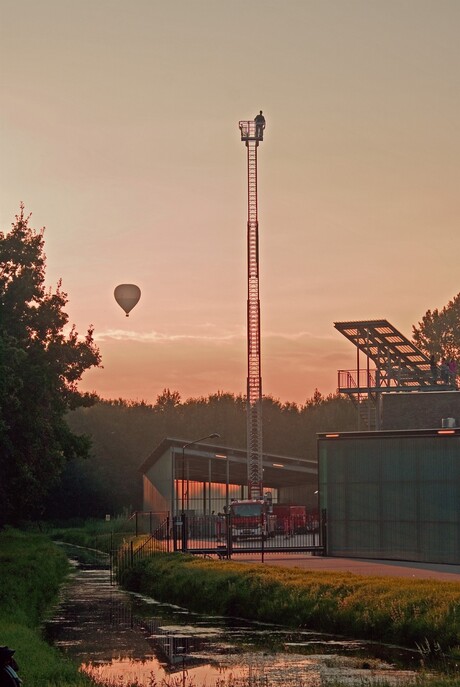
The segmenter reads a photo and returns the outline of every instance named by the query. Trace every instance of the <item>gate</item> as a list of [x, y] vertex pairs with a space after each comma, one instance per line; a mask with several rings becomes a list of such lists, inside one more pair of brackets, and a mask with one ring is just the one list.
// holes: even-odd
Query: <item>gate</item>
[[[123, 570], [131, 566], [135, 561], [159, 552], [179, 552], [230, 559], [235, 556], [245, 554], [254, 554], [260, 556], [263, 562], [265, 554], [281, 554], [310, 553], [314, 555], [324, 555], [326, 548], [326, 514], [324, 510], [319, 518], [317, 511], [311, 511], [301, 519], [294, 517], [275, 518], [271, 515], [264, 514], [257, 518], [257, 522], [243, 523], [231, 514], [207, 515], [190, 515], [186, 513], [171, 518], [163, 513], [140, 513], [136, 515], [136, 522], [139, 526], [142, 516], [149, 524], [156, 522], [156, 527], [147, 530], [142, 541], [136, 543], [133, 538], [128, 539], [118, 550], [112, 552], [111, 560], [118, 581]], [[142, 537], [141, 528], [136, 526], [137, 538]]]
[[221, 515], [204, 515], [198, 516], [185, 513], [173, 519], [172, 530], [172, 550], [203, 555], [216, 555], [221, 558], [228, 558], [240, 554], [256, 553], [262, 556], [266, 553], [289, 553], [310, 552], [317, 555], [323, 555], [325, 534], [325, 520], [324, 513], [320, 519], [316, 511], [312, 511], [302, 518], [290, 517], [278, 519], [266, 514], [261, 515], [257, 520], [245, 523], [228, 513]]

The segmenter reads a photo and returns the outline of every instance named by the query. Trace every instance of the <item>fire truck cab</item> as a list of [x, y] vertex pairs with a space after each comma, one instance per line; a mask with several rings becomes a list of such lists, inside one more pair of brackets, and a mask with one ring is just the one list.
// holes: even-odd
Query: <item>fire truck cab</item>
[[246, 499], [232, 501], [229, 506], [229, 523], [232, 541], [256, 539], [264, 540], [275, 535], [275, 523], [276, 517], [269, 510], [269, 506], [265, 500], [256, 500]]

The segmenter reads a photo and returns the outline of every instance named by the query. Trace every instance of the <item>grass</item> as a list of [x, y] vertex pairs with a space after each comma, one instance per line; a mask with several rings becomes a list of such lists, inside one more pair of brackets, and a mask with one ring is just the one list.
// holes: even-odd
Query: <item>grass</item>
[[368, 577], [345, 573], [310, 572], [258, 564], [247, 564], [213, 560], [175, 554], [158, 554], [137, 562], [122, 573], [122, 583], [129, 589], [186, 606], [194, 610], [243, 617], [250, 619], [368, 639], [411, 647], [424, 646], [428, 657], [430, 648], [439, 652], [458, 652], [460, 644], [460, 584], [426, 580]]
[[135, 525], [135, 520], [124, 517], [119, 517], [109, 521], [99, 520], [89, 520], [77, 527], [67, 528], [61, 528], [55, 527], [51, 528], [47, 528], [47, 531], [54, 540], [61, 540], [69, 543], [96, 549], [108, 553], [112, 550], [119, 549], [125, 542], [129, 541], [134, 537]]
[[42, 637], [40, 625], [56, 598], [59, 588], [68, 572], [68, 563], [66, 557], [45, 535], [20, 532], [16, 530], [8, 529], [0, 532], [0, 567], [1, 573], [0, 596], [0, 644], [6, 644], [16, 650], [15, 658], [20, 666], [19, 674], [27, 687], [87, 687], [94, 684], [78, 672], [78, 668], [64, 657], [60, 652], [47, 644]]
[[[460, 584], [389, 578], [371, 578], [348, 574], [319, 574], [260, 565], [250, 565], [196, 558], [179, 554], [157, 554], [124, 570], [124, 584], [133, 590], [199, 610], [270, 621], [285, 625], [310, 628], [420, 647], [421, 657], [428, 661], [432, 655], [447, 651], [453, 656], [460, 643]], [[44, 534], [6, 530], [0, 533], [0, 643], [15, 648], [21, 676], [28, 687], [87, 687], [94, 684], [57, 650], [49, 646], [42, 638], [40, 624], [49, 612], [68, 570], [67, 558]], [[95, 548], [101, 537], [108, 542], [112, 530], [105, 531], [100, 522], [72, 533], [62, 530], [53, 534], [73, 543]], [[424, 673], [417, 678], [416, 687], [460, 687], [460, 678], [458, 673], [433, 676]], [[249, 681], [246, 687], [256, 687]]]

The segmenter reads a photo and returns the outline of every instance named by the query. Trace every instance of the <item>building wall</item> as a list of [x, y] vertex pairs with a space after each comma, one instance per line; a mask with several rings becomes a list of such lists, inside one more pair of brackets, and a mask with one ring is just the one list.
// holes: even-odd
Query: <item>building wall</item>
[[[165, 439], [141, 466], [143, 473], [143, 510], [147, 515], [150, 527], [153, 514], [168, 514], [172, 517], [179, 516], [183, 510], [191, 515], [208, 515], [221, 512], [231, 500], [248, 498], [247, 475], [247, 459], [245, 451], [222, 449], [222, 453], [216, 454], [216, 447], [209, 447], [209, 451], [194, 447], [185, 455], [179, 441]], [[310, 508], [317, 508], [317, 474], [316, 461], [297, 458], [266, 455], [264, 465], [264, 492], [271, 492], [273, 501], [279, 503], [303, 504]]]
[[172, 474], [172, 458], [171, 451], [168, 449], [154, 464], [143, 477], [143, 507], [144, 511], [160, 512], [172, 512], [172, 500], [171, 496]]
[[333, 439], [319, 439], [319, 463], [320, 507], [327, 512], [327, 554], [333, 556], [361, 557], [458, 564], [460, 560], [460, 434], [453, 436], [395, 436], [371, 435]]
[[292, 487], [283, 487], [278, 490], [278, 503], [288, 504], [305, 505], [310, 509], [313, 509], [317, 507], [318, 497], [317, 492], [317, 481], [316, 479], [310, 483]]
[[460, 423], [460, 391], [443, 391], [439, 392], [385, 393], [381, 395], [382, 411], [382, 430], [403, 429], [429, 429], [441, 427], [443, 418], [455, 418], [458, 427]]

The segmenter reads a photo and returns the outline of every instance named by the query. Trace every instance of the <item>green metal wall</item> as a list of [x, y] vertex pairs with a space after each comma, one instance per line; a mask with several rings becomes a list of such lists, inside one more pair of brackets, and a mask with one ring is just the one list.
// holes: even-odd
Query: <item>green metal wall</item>
[[327, 554], [333, 556], [361, 557], [459, 564], [460, 560], [460, 436], [383, 436], [382, 432], [379, 436], [326, 438], [318, 438], [320, 506], [327, 514]]

